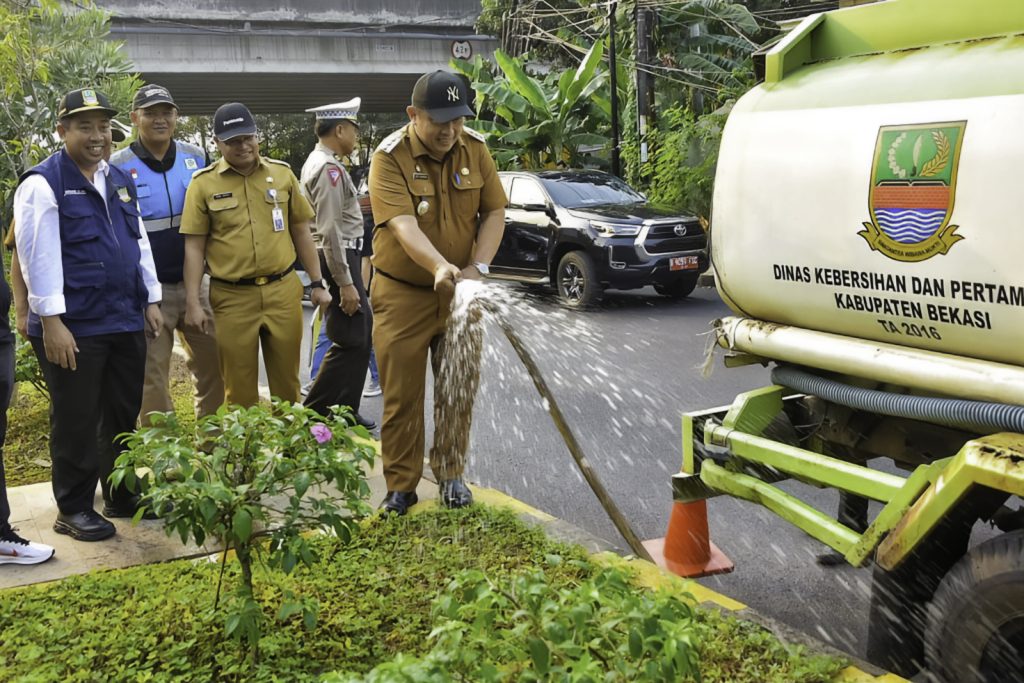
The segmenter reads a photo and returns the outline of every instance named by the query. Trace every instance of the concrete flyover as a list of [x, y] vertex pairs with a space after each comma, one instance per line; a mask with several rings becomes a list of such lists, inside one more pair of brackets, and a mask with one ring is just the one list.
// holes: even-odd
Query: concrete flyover
[[413, 83], [423, 72], [447, 66], [453, 54], [492, 54], [498, 40], [475, 34], [473, 25], [480, 11], [480, 0], [181, 0], [98, 0], [97, 4], [112, 14], [111, 38], [120, 41], [145, 81], [169, 87], [184, 114], [211, 114], [222, 102], [241, 101], [258, 113], [293, 113], [334, 100], [362, 96], [364, 112], [401, 112], [408, 103]]

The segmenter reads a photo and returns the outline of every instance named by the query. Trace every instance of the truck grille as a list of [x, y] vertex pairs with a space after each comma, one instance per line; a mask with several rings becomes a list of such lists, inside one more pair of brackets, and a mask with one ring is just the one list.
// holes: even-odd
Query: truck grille
[[694, 220], [680, 221], [660, 222], [649, 227], [644, 243], [644, 247], [649, 254], [660, 254], [704, 248], [706, 244], [706, 237], [698, 221]]

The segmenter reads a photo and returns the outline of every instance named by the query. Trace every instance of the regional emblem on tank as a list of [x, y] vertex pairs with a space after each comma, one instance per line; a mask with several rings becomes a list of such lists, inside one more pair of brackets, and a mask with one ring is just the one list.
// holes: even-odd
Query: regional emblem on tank
[[884, 126], [879, 128], [872, 168], [873, 173], [869, 194], [871, 221], [862, 223], [865, 229], [858, 232], [868, 243], [870, 247], [895, 260], [910, 262], [924, 261], [938, 254], [946, 254], [953, 245], [964, 238], [955, 232], [959, 226], [951, 224], [954, 202], [959, 158], [966, 121], [914, 125]]

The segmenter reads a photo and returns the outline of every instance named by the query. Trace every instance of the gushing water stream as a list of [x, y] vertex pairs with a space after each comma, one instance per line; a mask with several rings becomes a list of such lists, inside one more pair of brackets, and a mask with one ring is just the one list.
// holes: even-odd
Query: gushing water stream
[[610, 496], [584, 454], [537, 364], [510, 322], [508, 313], [512, 296], [507, 288], [466, 279], [457, 285], [440, 365], [435, 412], [436, 443], [435, 448], [442, 471], [441, 478], [447, 478], [446, 472], [461, 474], [467, 450], [473, 404], [478, 385], [484, 321], [491, 318], [500, 327], [523, 364], [577, 466], [611, 520], [636, 556], [649, 561], [654, 561]]

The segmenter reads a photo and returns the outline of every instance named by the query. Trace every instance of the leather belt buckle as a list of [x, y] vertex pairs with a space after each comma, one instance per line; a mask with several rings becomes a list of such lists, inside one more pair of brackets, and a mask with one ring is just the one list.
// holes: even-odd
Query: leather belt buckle
[[267, 285], [270, 281], [270, 277], [266, 276], [260, 276], [253, 279], [253, 284], [260, 286]]

